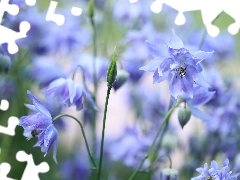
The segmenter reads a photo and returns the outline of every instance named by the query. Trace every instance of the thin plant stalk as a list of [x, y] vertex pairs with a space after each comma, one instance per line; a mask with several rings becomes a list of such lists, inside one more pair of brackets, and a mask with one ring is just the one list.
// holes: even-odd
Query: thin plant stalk
[[[171, 108], [168, 112], [164, 118], [164, 119], [160, 126], [154, 139], [149, 149], [148, 150], [148, 154], [150, 155], [154, 146], [159, 135], [162, 130], [162, 129], [165, 124], [169, 119], [174, 110], [178, 107], [179, 103], [175, 104], [177, 105], [171, 107]], [[130, 177], [128, 180], [133, 180], [135, 176], [136, 176], [138, 172], [141, 168], [144, 162], [148, 157], [148, 155], [145, 155], [139, 166]], [[151, 158], [150, 156], [150, 160], [152, 160]]]
[[107, 94], [105, 104], [104, 113], [103, 122], [102, 133], [101, 142], [100, 157], [99, 163], [98, 176], [98, 180], [100, 180], [101, 174], [102, 164], [103, 154], [104, 142], [105, 130], [106, 118], [108, 103], [110, 93], [111, 89], [111, 86], [109, 86], [107, 90]]
[[61, 114], [57, 116], [53, 119], [53, 122], [59, 118], [63, 117], [66, 116], [64, 117], [69, 117], [75, 120], [80, 126], [83, 136], [87, 150], [88, 154], [94, 168], [95, 169], [97, 169], [97, 167], [92, 155], [90, 151], [89, 146], [87, 141], [85, 132], [83, 127], [80, 121], [76, 118], [75, 117], [68, 114]]

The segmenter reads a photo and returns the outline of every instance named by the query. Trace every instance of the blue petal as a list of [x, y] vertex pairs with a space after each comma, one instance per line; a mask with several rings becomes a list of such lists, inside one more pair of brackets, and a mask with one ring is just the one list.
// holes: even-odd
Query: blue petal
[[73, 103], [73, 100], [76, 94], [76, 90], [77, 92], [76, 87], [76, 86], [72, 79], [67, 79], [67, 83], [68, 87], [69, 95], [70, 102]]
[[45, 130], [52, 122], [53, 121], [49, 118], [45, 118], [47, 117], [43, 115], [44, 114], [37, 112], [39, 113], [36, 113], [26, 116], [21, 117], [19, 120], [19, 126], [21, 126], [25, 129], [40, 130]]
[[51, 114], [49, 112], [37, 98], [29, 91], [27, 91], [28, 96], [29, 98], [33, 103], [36, 109], [41, 113], [47, 117], [51, 119], [52, 119]]
[[57, 79], [51, 82], [47, 88], [44, 92], [44, 94], [52, 94], [50, 93], [54, 92], [62, 85], [66, 82], [66, 79], [62, 78], [58, 78], [60, 79]]
[[199, 106], [205, 104], [209, 101], [210, 101], [215, 92], [207, 90], [209, 89], [205, 87], [203, 87], [197, 86], [199, 87], [195, 87], [194, 90], [194, 94], [193, 98], [188, 101], [188, 103], [194, 106]]
[[190, 109], [193, 116], [194, 116], [204, 121], [214, 121], [214, 119], [212, 117], [198, 109], [193, 107], [192, 106], [188, 104], [188, 109]]
[[186, 74], [186, 76], [182, 78], [181, 77], [182, 90], [191, 98], [193, 98], [193, 81], [189, 74]]
[[[37, 146], [41, 147], [44, 146], [44, 137], [45, 131], [41, 132], [38, 136], [38, 140], [37, 143], [32, 147], [37, 147]], [[44, 150], [44, 152], [45, 152], [45, 151]]]
[[39, 112], [38, 111], [34, 105], [28, 104], [24, 104], [27, 108], [35, 112]]
[[213, 169], [218, 170], [218, 166], [217, 162], [213, 160], [212, 162], [211, 160], [211, 168], [215, 168]]
[[158, 70], [156, 70], [153, 76], [153, 82], [154, 84], [157, 83], [161, 82], [167, 79], [168, 75], [167, 77], [167, 73], [164, 73], [163, 76], [160, 76], [158, 72]]
[[225, 167], [227, 167], [229, 163], [229, 159], [228, 158], [223, 162], [222, 167], [222, 168]]
[[195, 78], [195, 83], [199, 85], [200, 86], [208, 87], [209, 89], [210, 86], [205, 80], [202, 74], [200, 73], [199, 72], [196, 80]]
[[138, 69], [146, 71], [153, 72], [157, 69], [162, 62], [164, 60], [161, 60], [157, 58], [158, 59], [156, 59], [152, 61], [147, 65], [140, 68]]
[[169, 58], [170, 56], [168, 51], [168, 47], [166, 45], [158, 44], [154, 42], [151, 42], [147, 40], [145, 42], [148, 48], [153, 55], [157, 57], [161, 57], [163, 59]]
[[49, 152], [50, 149], [53, 144], [54, 144], [53, 149], [53, 158], [57, 164], [56, 155], [58, 144], [58, 132], [52, 123], [51, 125], [49, 125], [45, 132], [44, 137], [44, 147], [46, 147], [46, 151], [44, 156], [46, 156]]
[[83, 96], [82, 96], [77, 100], [75, 101], [76, 109], [76, 110], [80, 111], [79, 110], [83, 109], [83, 105], [82, 100]]
[[85, 94], [87, 98], [90, 102], [91, 103], [93, 108], [98, 111], [98, 109], [90, 94], [87, 89], [83, 86], [82, 88], [84, 93]]
[[170, 72], [169, 74], [169, 78], [170, 80], [169, 85], [169, 89], [172, 96], [174, 96], [175, 99], [177, 99], [178, 95], [180, 95], [182, 91], [181, 86], [181, 82], [179, 78], [175, 78], [175, 75], [172, 75]]
[[[193, 54], [194, 57], [198, 59], [203, 60], [211, 57], [214, 52], [215, 51], [209, 52], [207, 52], [201, 51], [200, 50], [194, 53]], [[198, 63], [201, 62], [200, 60]]]
[[184, 47], [184, 45], [182, 41], [175, 33], [174, 28], [172, 31], [172, 36], [169, 43], [169, 47], [173, 48], [174, 49], [179, 49]]

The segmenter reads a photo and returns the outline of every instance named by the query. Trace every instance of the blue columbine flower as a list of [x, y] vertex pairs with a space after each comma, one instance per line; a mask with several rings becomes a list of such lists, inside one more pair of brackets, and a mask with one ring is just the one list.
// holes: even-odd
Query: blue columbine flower
[[211, 167], [212, 168], [208, 169], [208, 165], [209, 164], [205, 163], [203, 168], [197, 168], [196, 171], [200, 173], [200, 175], [196, 177], [190, 179], [193, 180], [234, 180], [238, 179], [236, 177], [231, 175], [232, 174], [231, 170], [230, 172], [227, 172], [228, 164], [229, 164], [229, 160], [227, 158], [223, 163], [221, 169], [218, 169], [218, 165], [216, 161], [213, 160], [211, 163]]
[[207, 86], [207, 83], [204, 81], [201, 73], [203, 70], [200, 63], [203, 59], [210, 58], [213, 52], [209, 52], [199, 51], [191, 52], [185, 48], [183, 43], [181, 39], [176, 35], [174, 29], [172, 32], [172, 36], [168, 45], [164, 45], [146, 41], [147, 46], [151, 52], [156, 58], [147, 65], [139, 69], [147, 71], [154, 72], [153, 83], [158, 83], [168, 79], [170, 84], [169, 83], [169, 88], [171, 95], [177, 98], [177, 96], [181, 94], [182, 91], [186, 93], [189, 97], [193, 98], [193, 85], [196, 84], [203, 86]]
[[53, 144], [53, 159], [57, 162], [56, 158], [56, 154], [58, 145], [58, 132], [52, 123], [52, 118], [50, 113], [49, 112], [37, 98], [29, 91], [27, 91], [28, 96], [29, 98], [33, 103], [33, 105], [27, 104], [26, 105], [30, 110], [34, 111], [34, 113], [27, 116], [24, 116], [20, 118], [19, 122], [19, 126], [22, 126], [24, 129], [24, 136], [25, 136], [29, 139], [34, 137], [38, 137], [38, 140], [34, 147], [38, 146], [41, 147], [41, 151], [45, 153], [44, 157], [48, 154], [51, 147]]
[[81, 110], [83, 107], [83, 101], [85, 104], [86, 107], [87, 105], [87, 99], [89, 100], [92, 105], [94, 109], [98, 109], [97, 108], [90, 94], [86, 88], [83, 84], [79, 84], [75, 83], [72, 79], [68, 78], [69, 79], [59, 78], [50, 83], [46, 90], [44, 92], [45, 95], [54, 97], [61, 102], [66, 106], [69, 107], [73, 104], [75, 104], [77, 110]]

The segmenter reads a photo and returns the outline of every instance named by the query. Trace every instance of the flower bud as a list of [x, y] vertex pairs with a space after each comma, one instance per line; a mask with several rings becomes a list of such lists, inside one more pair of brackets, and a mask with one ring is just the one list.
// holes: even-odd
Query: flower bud
[[117, 75], [116, 80], [113, 84], [114, 91], [115, 90], [116, 90], [120, 88], [127, 80], [129, 77], [129, 73], [127, 71], [120, 69], [118, 70], [117, 71]]
[[182, 128], [186, 125], [189, 120], [191, 116], [191, 111], [190, 110], [185, 108], [181, 108], [180, 110], [179, 108], [178, 115], [178, 119], [180, 124]]
[[88, 6], [88, 16], [92, 19], [94, 15], [94, 0], [90, 0]]
[[117, 58], [115, 54], [112, 56], [112, 58], [111, 62], [108, 68], [107, 77], [108, 87], [112, 87], [113, 84], [116, 79], [117, 73], [117, 66], [116, 64]]
[[0, 54], [0, 73], [4, 72], [7, 73], [8, 73], [11, 67], [11, 60], [9, 56], [7, 56]]
[[166, 168], [162, 170], [160, 174], [160, 180], [178, 180], [178, 171], [174, 169]]

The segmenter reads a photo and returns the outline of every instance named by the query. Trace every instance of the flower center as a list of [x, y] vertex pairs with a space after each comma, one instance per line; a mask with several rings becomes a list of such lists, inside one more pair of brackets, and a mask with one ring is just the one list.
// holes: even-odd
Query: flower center
[[31, 132], [31, 134], [34, 138], [35, 137], [42, 131], [34, 130]]
[[176, 73], [178, 74], [177, 76], [176, 74], [176, 79], [178, 76], [179, 75], [180, 78], [184, 77], [185, 75], [186, 77], [186, 72], [187, 66], [185, 67], [181, 66], [181, 67], [175, 69]]
[[217, 176], [215, 173], [214, 175], [208, 176], [203, 179], [205, 180], [215, 180]]

